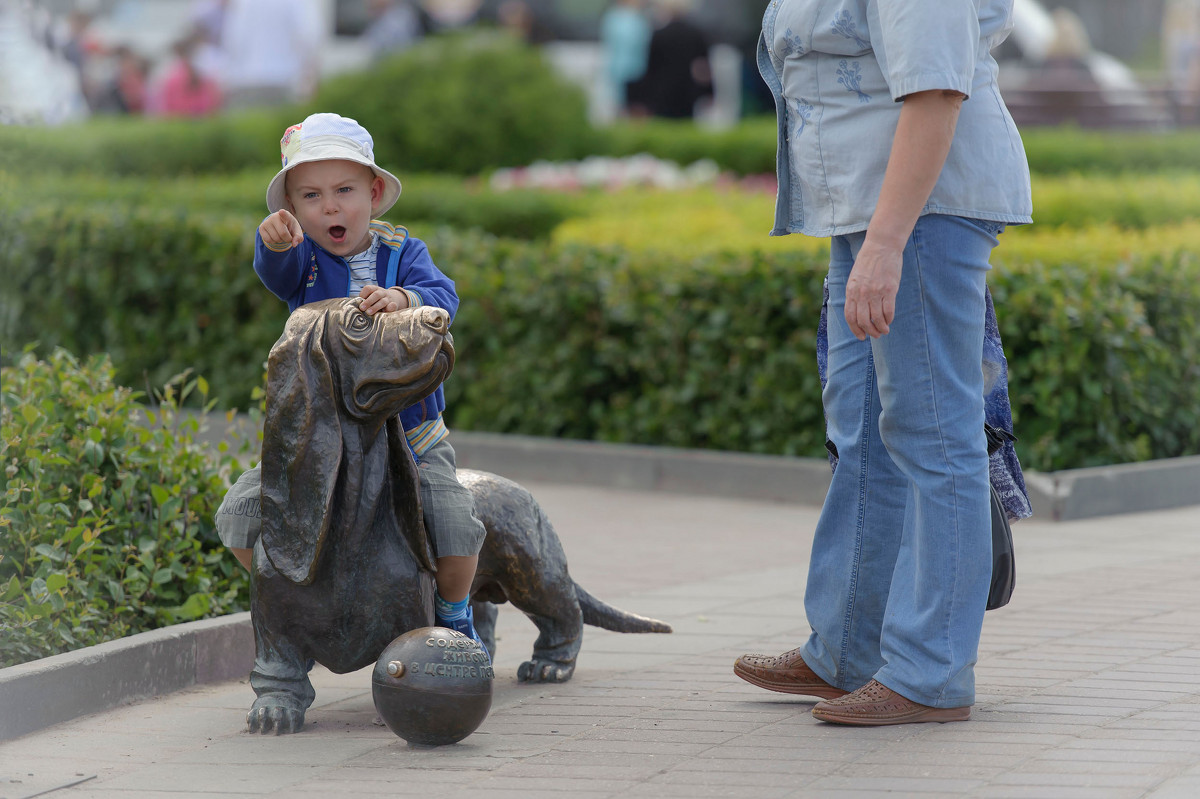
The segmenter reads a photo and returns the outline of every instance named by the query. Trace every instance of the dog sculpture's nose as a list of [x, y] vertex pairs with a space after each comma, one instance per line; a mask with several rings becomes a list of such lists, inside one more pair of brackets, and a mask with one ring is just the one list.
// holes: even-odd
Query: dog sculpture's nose
[[425, 306], [419, 309], [421, 316], [421, 322], [434, 332], [440, 334], [447, 332], [449, 325], [449, 314], [443, 309], [431, 306]]

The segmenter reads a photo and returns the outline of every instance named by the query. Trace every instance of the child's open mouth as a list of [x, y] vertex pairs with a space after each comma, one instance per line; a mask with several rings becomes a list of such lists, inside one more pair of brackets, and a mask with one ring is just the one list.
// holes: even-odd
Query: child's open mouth
[[339, 244], [344, 242], [346, 237], [346, 228], [342, 226], [332, 226], [329, 230], [329, 235], [332, 241]]

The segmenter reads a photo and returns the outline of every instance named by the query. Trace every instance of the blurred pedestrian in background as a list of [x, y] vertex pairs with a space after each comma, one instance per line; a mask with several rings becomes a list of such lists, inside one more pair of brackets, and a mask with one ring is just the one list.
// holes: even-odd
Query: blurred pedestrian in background
[[120, 45], [113, 49], [111, 55], [115, 62], [114, 71], [110, 78], [99, 88], [94, 98], [93, 110], [98, 113], [141, 114], [145, 108], [149, 68], [148, 62], [128, 46]]
[[553, 33], [538, 16], [528, 2], [524, 0], [504, 0], [498, 6], [496, 12], [496, 21], [499, 27], [512, 33], [524, 42], [534, 45], [543, 44], [554, 39]]
[[605, 73], [611, 98], [619, 115], [627, 113], [627, 86], [645, 74], [652, 29], [651, 23], [645, 11], [645, 0], [616, 0], [602, 15], [600, 37], [603, 52]]
[[409, 0], [368, 0], [367, 7], [369, 22], [362, 35], [365, 42], [370, 50], [373, 61], [409, 47], [423, 37], [427, 32], [427, 25], [415, 4]]
[[322, 21], [318, 5], [312, 0], [230, 0], [225, 10], [221, 42], [224, 55], [222, 83], [225, 93], [225, 108], [236, 109], [284, 104], [308, 98], [315, 89], [320, 70], [323, 40]]
[[1200, 123], [1200, 0], [1167, 0], [1163, 18], [1163, 41], [1164, 65], [1173, 102], [1178, 110], [1179, 122], [1187, 124]]
[[219, 83], [222, 77], [224, 57], [221, 42], [229, 0], [195, 0], [189, 12], [190, 37], [192, 41], [189, 61], [200, 74]]
[[673, 118], [693, 118], [699, 101], [712, 97], [712, 78], [708, 55], [709, 41], [703, 30], [690, 19], [691, 0], [656, 0], [655, 4], [660, 23], [654, 30], [650, 40], [645, 75], [628, 87], [628, 103], [631, 114]]
[[202, 116], [214, 113], [221, 108], [222, 95], [219, 85], [215, 79], [201, 71], [195, 61], [197, 49], [204, 40], [205, 32], [197, 29], [192, 34], [177, 42], [173, 48], [173, 57], [152, 81], [147, 100], [147, 114], [159, 116]]

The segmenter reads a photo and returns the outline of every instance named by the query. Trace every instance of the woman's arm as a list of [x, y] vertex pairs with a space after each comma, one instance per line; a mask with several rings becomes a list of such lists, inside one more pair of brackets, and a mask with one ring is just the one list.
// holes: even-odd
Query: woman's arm
[[903, 102], [880, 195], [864, 241], [847, 282], [845, 316], [852, 332], [860, 340], [887, 334], [895, 313], [895, 300], [900, 280], [904, 248], [917, 220], [939, 177], [952, 142], [963, 95], [955, 91], [933, 90], [909, 94]]

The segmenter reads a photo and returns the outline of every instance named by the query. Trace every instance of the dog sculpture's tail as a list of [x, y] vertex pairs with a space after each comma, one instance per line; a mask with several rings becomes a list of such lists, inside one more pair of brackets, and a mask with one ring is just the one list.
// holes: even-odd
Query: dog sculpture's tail
[[575, 589], [584, 623], [611, 631], [625, 633], [672, 633], [671, 626], [661, 621], [620, 610], [597, 599], [576, 583]]

